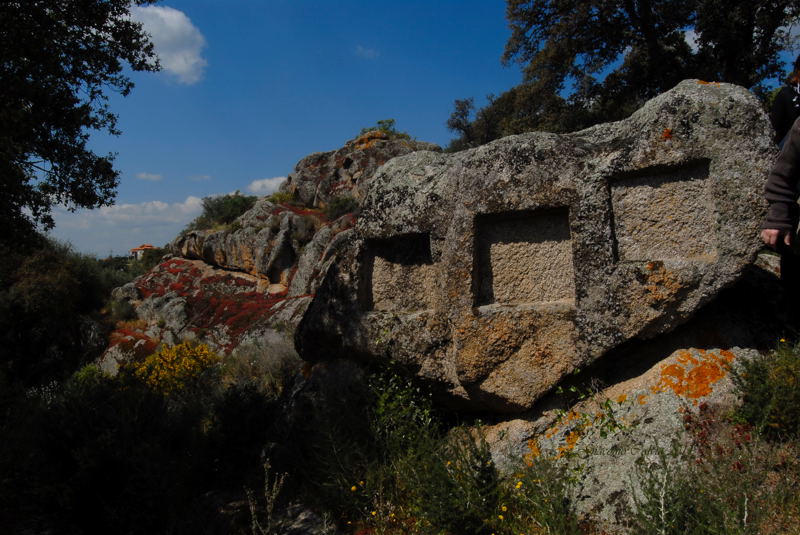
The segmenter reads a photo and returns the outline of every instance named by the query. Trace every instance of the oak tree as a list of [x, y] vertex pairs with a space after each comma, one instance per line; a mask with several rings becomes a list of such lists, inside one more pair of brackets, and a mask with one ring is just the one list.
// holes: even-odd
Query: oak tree
[[[671, 88], [683, 79], [692, 78], [729, 82], [745, 86], [763, 95], [764, 82], [781, 74], [780, 52], [791, 44], [790, 26], [800, 15], [800, 0], [507, 0], [506, 14], [511, 31], [503, 56], [505, 64], [519, 63], [524, 71], [523, 83], [490, 102], [486, 108], [477, 113], [470, 133], [474, 138], [486, 116], [495, 116], [499, 136], [532, 130], [569, 131], [600, 122], [625, 117], [655, 95]], [[462, 141], [468, 137], [463, 121], [453, 123]], [[455, 115], [464, 116], [457, 100]]]
[[152, 43], [140, 24], [130, 18], [131, 7], [150, 4], [155, 0], [5, 0], [0, 6], [0, 239], [19, 239], [37, 227], [47, 229], [53, 226], [52, 207], [60, 203], [71, 209], [96, 207], [111, 204], [114, 198], [119, 174], [113, 167], [113, 155], [97, 155], [88, 146], [90, 132], [102, 130], [118, 136], [117, 118], [108, 107], [109, 91], [127, 95], [134, 85], [123, 70], [126, 65], [135, 71], [153, 71], [159, 68]]

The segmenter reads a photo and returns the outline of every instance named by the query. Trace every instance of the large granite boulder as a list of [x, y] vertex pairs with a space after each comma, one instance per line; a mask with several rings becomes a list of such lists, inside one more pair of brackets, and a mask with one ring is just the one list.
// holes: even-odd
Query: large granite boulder
[[339, 356], [398, 360], [447, 393], [456, 406], [513, 413], [526, 410], [564, 377], [630, 339], [646, 339], [674, 329], [738, 278], [758, 250], [758, 226], [763, 212], [762, 185], [774, 154], [769, 123], [758, 101], [742, 87], [689, 80], [651, 101], [628, 119], [565, 135], [534, 133], [508, 137], [475, 149], [449, 155], [424, 151], [393, 159], [377, 171], [367, 191], [356, 227], [338, 261], [332, 265], [295, 335], [301, 357], [313, 361]]
[[405, 139], [380, 130], [371, 130], [347, 142], [338, 150], [311, 154], [301, 160], [282, 186], [280, 190], [293, 193], [296, 199], [305, 206], [323, 208], [335, 197], [348, 196], [358, 201], [362, 199], [375, 172], [379, 167], [393, 158], [417, 151], [441, 151], [440, 147], [434, 144], [415, 140]]

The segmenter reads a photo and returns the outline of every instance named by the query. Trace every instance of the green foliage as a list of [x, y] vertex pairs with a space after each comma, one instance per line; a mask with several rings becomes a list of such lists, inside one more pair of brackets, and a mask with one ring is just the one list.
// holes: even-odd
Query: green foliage
[[203, 210], [201, 214], [186, 226], [183, 232], [198, 230], [222, 229], [227, 228], [235, 222], [233, 221], [243, 214], [255, 204], [257, 197], [255, 196], [241, 195], [238, 191], [233, 194], [206, 197], [202, 199]]
[[302, 362], [293, 347], [287, 343], [274, 343], [267, 345], [257, 341], [241, 344], [223, 360], [222, 379], [226, 384], [236, 384], [253, 388], [266, 394], [275, 396], [280, 395], [285, 385], [290, 384], [293, 377], [299, 373]]
[[289, 191], [278, 191], [268, 196], [267, 199], [271, 202], [275, 204], [284, 204], [291, 203], [294, 199], [294, 194]]
[[230, 533], [215, 511], [219, 505], [207, 490], [240, 492], [243, 484], [253, 485], [260, 463], [259, 457], [276, 413], [276, 399], [246, 386], [233, 385], [196, 391], [192, 397], [166, 395], [125, 374], [112, 378], [93, 366], [86, 366], [48, 397], [21, 392], [0, 410], [0, 474], [0, 524], [9, 532], [109, 533], [130, 534], [161, 533]]
[[[624, 118], [649, 99], [688, 78], [735, 83], [752, 89], [763, 97], [765, 93], [764, 81], [781, 76], [780, 52], [789, 47], [790, 36], [788, 30], [800, 14], [800, 3], [790, 0], [770, 3], [739, 0], [732, 2], [717, 0], [666, 0], [655, 3], [534, 0], [507, 0], [507, 18], [512, 31], [503, 56], [504, 63], [519, 62], [524, 72], [524, 82], [497, 97], [490, 97], [488, 105], [473, 116], [472, 98], [457, 100], [447, 125], [460, 136], [450, 144], [449, 151], [473, 147], [503, 136], [534, 130], [561, 132], [577, 130], [601, 122]], [[693, 48], [687, 41], [688, 30], [697, 38]]]
[[379, 131], [385, 133], [392, 139], [402, 139], [409, 140], [411, 136], [407, 133], [398, 131], [395, 126], [396, 120], [394, 119], [385, 119], [381, 120], [378, 120], [375, 126], [361, 128], [360, 135], [362, 135], [372, 131]]
[[92, 257], [73, 252], [69, 246], [42, 239], [36, 246], [18, 249], [10, 248], [5, 251], [4, 262], [0, 270], [0, 344], [3, 348], [0, 361], [7, 370], [12, 381], [22, 381], [28, 384], [42, 383], [68, 375], [77, 366], [95, 355], [103, 347], [98, 347], [100, 326], [98, 312], [105, 303], [111, 290], [129, 280], [129, 273], [107, 268], [106, 264]]
[[338, 196], [330, 200], [324, 209], [324, 213], [327, 218], [332, 221], [348, 213], [357, 213], [359, 208], [359, 204], [357, 200], [350, 196]]
[[691, 441], [687, 444], [676, 441], [668, 448], [654, 446], [642, 454], [634, 479], [639, 488], [632, 516], [633, 535], [666, 534], [719, 534], [740, 535], [760, 533], [787, 533], [796, 526], [800, 505], [796, 490], [800, 485], [800, 465], [798, 443], [775, 444], [754, 433], [750, 427], [734, 423], [705, 405], [701, 405], [696, 413], [686, 413], [685, 422]]
[[292, 240], [296, 241], [302, 245], [304, 245], [311, 241], [318, 227], [318, 220], [305, 214], [298, 219], [293, 220], [293, 224], [290, 236]]
[[0, 19], [3, 23], [0, 33], [0, 83], [4, 89], [0, 97], [0, 115], [3, 127], [0, 136], [0, 166], [4, 187], [0, 203], [0, 238], [18, 241], [38, 224], [49, 230], [53, 225], [51, 206], [61, 203], [74, 207], [92, 208], [113, 203], [119, 173], [112, 166], [113, 155], [98, 156], [88, 148], [89, 130], [104, 130], [118, 135], [116, 116], [107, 107], [107, 91], [128, 95], [134, 84], [123, 73], [125, 64], [135, 71], [153, 71], [159, 68], [149, 37], [129, 15], [132, 6], [150, 4], [152, 0], [89, 0], [80, 2], [44, 1], [0, 2]]
[[743, 402], [736, 412], [737, 419], [752, 425], [760, 432], [771, 438], [792, 437], [800, 437], [800, 344], [781, 343], [778, 348], [770, 353], [750, 360], [741, 361], [734, 369], [733, 379]]
[[407, 489], [413, 510], [433, 526], [451, 532], [461, 531], [478, 535], [492, 533], [499, 507], [499, 477], [493, 464], [486, 443], [472, 436], [465, 430], [458, 429], [449, 436], [438, 441], [421, 440], [398, 464], [397, 476], [403, 489]]
[[496, 533], [505, 533], [514, 534], [532, 532], [538, 529], [542, 532], [563, 535], [577, 535], [585, 532], [579, 528], [577, 515], [568, 497], [572, 495], [575, 475], [570, 474], [567, 465], [540, 456], [531, 458], [513, 474], [505, 478], [501, 487], [502, 491], [500, 510], [503, 518], [497, 527]]

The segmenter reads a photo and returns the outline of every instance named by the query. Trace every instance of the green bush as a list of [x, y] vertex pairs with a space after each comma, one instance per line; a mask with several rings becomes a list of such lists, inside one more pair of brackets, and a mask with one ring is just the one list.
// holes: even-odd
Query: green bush
[[238, 191], [232, 194], [204, 197], [202, 200], [203, 211], [200, 215], [187, 225], [183, 232], [197, 230], [224, 229], [229, 225], [233, 224], [236, 219], [247, 211], [255, 204], [257, 197], [255, 196], [241, 195]]
[[286, 204], [294, 202], [294, 193], [287, 191], [278, 191], [268, 196], [267, 199], [271, 202], [275, 204]]
[[747, 425], [734, 423], [725, 415], [702, 403], [696, 412], [686, 413], [684, 419], [689, 435], [688, 443], [675, 440], [669, 449], [654, 447], [644, 453], [634, 478], [641, 491], [636, 500], [632, 518], [632, 535], [712, 534], [743, 535], [762, 533], [789, 533], [796, 528], [800, 505], [796, 490], [800, 485], [800, 451], [796, 442], [781, 444], [766, 440]]
[[736, 412], [736, 417], [741, 421], [752, 425], [760, 432], [773, 439], [784, 437], [800, 437], [800, 345], [782, 342], [777, 349], [766, 355], [762, 355], [750, 360], [743, 360], [733, 369], [733, 379], [743, 403]]
[[70, 246], [43, 239], [34, 247], [19, 251], [7, 251], [8, 256], [0, 267], [0, 348], [0, 362], [8, 370], [10, 381], [21, 381], [29, 385], [63, 379], [79, 366], [94, 357], [101, 348], [86, 343], [91, 337], [86, 336], [89, 324], [99, 329], [100, 310], [106, 303], [112, 289], [129, 281], [129, 275], [92, 257], [74, 252]]
[[111, 378], [92, 365], [80, 369], [60, 388], [46, 398], [29, 390], [15, 397], [0, 416], [0, 505], [0, 524], [10, 533], [36, 532], [145, 534], [150, 533], [229, 533], [208, 490], [240, 493], [243, 484], [253, 484], [258, 479], [261, 452], [276, 414], [277, 400], [251, 388], [234, 386], [223, 389], [209, 388], [190, 397], [169, 396], [134, 379], [129, 373]]
[[393, 139], [402, 139], [409, 140], [411, 136], [407, 133], [398, 131], [395, 126], [396, 120], [394, 119], [384, 119], [382, 120], [378, 120], [375, 126], [361, 128], [360, 135], [362, 135], [372, 131], [379, 131], [386, 134]]
[[348, 213], [357, 213], [359, 208], [359, 204], [357, 200], [350, 196], [340, 196], [332, 198], [324, 209], [324, 213], [328, 220], [332, 221]]

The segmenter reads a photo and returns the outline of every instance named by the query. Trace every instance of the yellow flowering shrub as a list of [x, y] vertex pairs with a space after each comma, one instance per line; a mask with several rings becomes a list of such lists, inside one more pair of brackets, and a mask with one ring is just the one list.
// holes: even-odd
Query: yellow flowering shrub
[[133, 364], [133, 373], [136, 377], [155, 390], [168, 394], [179, 392], [196, 383], [204, 372], [219, 362], [222, 359], [205, 344], [196, 345], [188, 341], [174, 346], [166, 346], [140, 363]]

